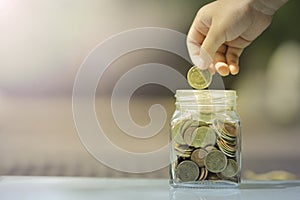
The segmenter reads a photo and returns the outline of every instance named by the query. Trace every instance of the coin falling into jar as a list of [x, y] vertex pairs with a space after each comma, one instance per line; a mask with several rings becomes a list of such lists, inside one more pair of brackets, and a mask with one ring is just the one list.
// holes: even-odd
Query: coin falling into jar
[[207, 70], [202, 70], [198, 67], [197, 66], [192, 66], [188, 72], [187, 77], [187, 79], [189, 84], [192, 88], [197, 89], [204, 89], [208, 87], [211, 83], [212, 79], [212, 74], [206, 69]]

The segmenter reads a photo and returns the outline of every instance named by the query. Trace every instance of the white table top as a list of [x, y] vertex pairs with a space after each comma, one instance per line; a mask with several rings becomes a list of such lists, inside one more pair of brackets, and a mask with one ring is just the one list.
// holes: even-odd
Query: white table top
[[0, 177], [0, 200], [9, 200], [20, 199], [24, 200], [31, 199], [29, 200], [41, 199], [45, 200], [49, 199], [62, 200], [75, 200], [80, 199], [91, 200], [115, 200], [137, 199], [150, 200], [211, 200], [221, 199], [242, 200], [246, 199], [265, 200], [283, 200], [300, 200], [300, 181], [272, 182], [266, 182], [244, 181], [239, 189], [215, 189], [197, 190], [171, 189], [168, 184], [168, 180], [164, 179], [118, 179], [96, 178], [66, 177]]

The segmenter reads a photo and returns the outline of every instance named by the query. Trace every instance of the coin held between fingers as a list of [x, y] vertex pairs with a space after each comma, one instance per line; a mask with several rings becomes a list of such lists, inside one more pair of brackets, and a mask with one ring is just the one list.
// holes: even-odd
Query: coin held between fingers
[[198, 66], [192, 66], [188, 72], [187, 76], [188, 82], [190, 86], [196, 89], [203, 89], [209, 86], [212, 80], [212, 74], [208, 71], [210, 70], [202, 70], [197, 67]]
[[205, 64], [205, 63], [203, 59], [198, 56], [194, 55], [196, 56], [191, 56], [191, 59], [194, 65], [198, 67], [200, 70], [205, 70], [209, 67], [206, 65]]

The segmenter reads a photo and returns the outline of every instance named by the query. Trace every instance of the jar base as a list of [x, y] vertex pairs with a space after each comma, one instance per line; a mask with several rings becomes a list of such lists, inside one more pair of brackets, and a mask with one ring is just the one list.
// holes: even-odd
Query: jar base
[[239, 186], [240, 184], [235, 182], [223, 180], [213, 181], [205, 181], [183, 182], [185, 183], [180, 182], [176, 182], [172, 180], [170, 180], [169, 183], [172, 188], [193, 188], [198, 189], [196, 188], [211, 189], [215, 189], [228, 188], [232, 189], [235, 188], [239, 188]]

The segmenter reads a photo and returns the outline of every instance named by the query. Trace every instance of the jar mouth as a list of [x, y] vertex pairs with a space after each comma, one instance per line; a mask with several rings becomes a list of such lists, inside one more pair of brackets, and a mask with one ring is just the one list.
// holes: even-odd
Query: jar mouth
[[212, 93], [219, 94], [224, 93], [222, 94], [227, 93], [231, 93], [235, 95], [236, 95], [236, 91], [234, 90], [203, 90], [187, 89], [179, 89], [177, 90], [176, 91], [176, 95], [179, 94], [201, 94]]
[[178, 89], [180, 90], [176, 90], [176, 94], [175, 95], [176, 99], [176, 103], [179, 104], [183, 105], [185, 104], [202, 106], [209, 105], [230, 105], [235, 106], [236, 104], [236, 98], [237, 100], [236, 91], [234, 90], [203, 90], [183, 89]]

